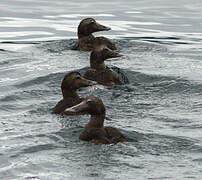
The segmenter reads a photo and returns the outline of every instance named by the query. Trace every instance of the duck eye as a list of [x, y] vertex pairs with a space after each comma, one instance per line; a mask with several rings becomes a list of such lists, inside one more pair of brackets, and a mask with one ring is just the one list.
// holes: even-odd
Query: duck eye
[[94, 24], [96, 22], [94, 21], [90, 21], [90, 24]]
[[87, 102], [88, 103], [92, 102], [92, 100], [90, 99], [88, 99]]
[[82, 77], [78, 76], [74, 79], [82, 79], [80, 78]]
[[109, 51], [108, 48], [104, 48], [103, 50], [104, 52], [108, 52]]

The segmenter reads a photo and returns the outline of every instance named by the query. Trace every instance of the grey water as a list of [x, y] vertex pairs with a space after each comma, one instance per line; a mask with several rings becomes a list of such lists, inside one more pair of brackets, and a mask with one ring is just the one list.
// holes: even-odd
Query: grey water
[[[7, 180], [36, 180], [97, 179], [120, 180], [167, 179], [202, 179], [202, 58], [202, 0], [125, 0], [98, 1], [88, 0], [56, 0], [1, 0], [0, 5], [0, 180]], [[79, 22], [85, 17], [93, 17], [100, 23], [112, 27], [111, 31], [99, 33], [95, 33], [96, 37], [101, 35], [111, 39], [116, 43], [118, 50], [124, 56], [114, 61], [107, 62], [108, 66], [114, 68], [120, 76], [122, 84], [110, 89], [98, 87], [78, 90], [81, 96], [94, 95], [102, 99], [106, 107], [106, 116], [105, 125], [116, 127], [127, 137], [127, 142], [123, 144], [109, 145], [97, 145], [86, 142], [80, 141], [78, 137], [90, 116], [69, 117], [51, 114], [51, 109], [62, 97], [60, 89], [60, 84], [65, 74], [71, 71], [83, 72], [89, 65], [89, 52], [72, 51], [71, 48], [77, 37], [76, 31]]]

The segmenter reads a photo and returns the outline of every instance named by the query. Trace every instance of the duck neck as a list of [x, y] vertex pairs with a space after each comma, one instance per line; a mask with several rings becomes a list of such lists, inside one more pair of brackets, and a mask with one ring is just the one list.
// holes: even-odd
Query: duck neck
[[70, 89], [66, 90], [68, 89], [63, 89], [62, 92], [64, 100], [66, 98], [70, 98], [79, 99], [79, 95], [77, 94], [76, 90]]
[[86, 38], [84, 39], [94, 40], [95, 38], [92, 34], [86, 35], [78, 32], [78, 39], [81, 39], [84, 38], [82, 39]]
[[91, 64], [91, 68], [94, 69], [96, 69], [98, 71], [104, 71], [106, 68], [105, 64], [103, 63], [105, 62], [99, 64], [93, 63]]
[[103, 128], [104, 126], [104, 124], [105, 114], [100, 114], [98, 115], [91, 115], [90, 121], [88, 122], [87, 126], [90, 126], [92, 128]]
[[93, 52], [92, 51], [90, 58], [90, 66], [92, 69], [96, 69], [98, 71], [104, 71], [106, 68], [103, 57], [99, 53]]

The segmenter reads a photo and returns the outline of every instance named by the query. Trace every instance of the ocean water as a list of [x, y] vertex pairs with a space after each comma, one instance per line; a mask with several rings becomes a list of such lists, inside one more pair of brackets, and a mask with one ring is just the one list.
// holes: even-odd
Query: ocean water
[[[95, 180], [135, 180], [161, 180], [202, 179], [202, 58], [202, 0], [196, 0], [135, 0], [117, 1], [69, 0], [1, 0], [0, 11], [0, 180], [64, 180], [68, 179]], [[93, 88], [79, 89], [80, 96], [95, 95], [102, 99], [106, 107], [106, 116], [105, 125], [116, 127], [126, 136], [128, 141], [124, 144], [108, 145], [97, 145], [86, 142], [80, 141], [78, 137], [90, 116], [79, 116], [75, 117], [55, 115], [51, 113], [51, 109], [62, 97], [60, 89], [61, 82], [65, 74], [73, 70], [84, 72], [89, 65], [89, 52], [72, 51], [71, 48], [76, 40], [76, 34], [78, 23], [85, 17], [94, 17], [98, 22], [111, 27], [112, 31], [95, 33], [96, 36], [102, 35], [112, 39], [124, 57], [105, 63], [118, 72], [122, 81], [122, 85], [109, 89], [100, 86]]]

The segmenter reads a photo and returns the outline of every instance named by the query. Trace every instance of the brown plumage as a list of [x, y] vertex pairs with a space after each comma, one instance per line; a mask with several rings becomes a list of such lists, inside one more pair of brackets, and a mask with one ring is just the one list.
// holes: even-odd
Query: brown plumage
[[126, 140], [122, 133], [117, 129], [112, 127], [104, 127], [105, 111], [105, 107], [101, 99], [91, 96], [86, 98], [79, 104], [70, 108], [65, 109], [64, 114], [70, 115], [85, 114], [90, 114], [91, 116], [90, 120], [88, 122], [85, 126], [79, 138], [82, 140], [91, 142], [97, 144], [115, 144], [119, 142], [125, 142]]
[[91, 52], [90, 59], [90, 69], [85, 72], [84, 77], [87, 79], [95, 81], [99, 83], [100, 84], [107, 86], [120, 85], [120, 80], [118, 76], [115, 72], [108, 68], [106, 68], [104, 61], [110, 58], [114, 58], [122, 56], [104, 45], [100, 45], [102, 46], [98, 46]]
[[116, 50], [114, 43], [113, 43], [108, 39], [104, 37], [94, 37], [92, 34], [92, 33], [100, 31], [107, 31], [111, 29], [98, 23], [92, 18], [86, 18], [81, 21], [78, 27], [78, 33], [77, 31], [78, 36], [78, 40], [72, 49], [75, 50], [90, 51], [94, 49], [96, 45], [100, 44], [104, 44], [108, 47], [113, 50]]
[[59, 114], [63, 112], [66, 108], [71, 107], [75, 105], [80, 103], [83, 99], [84, 98], [80, 98], [76, 91], [77, 89], [81, 87], [85, 87], [90, 86], [96, 84], [96, 82], [89, 80], [86, 79], [81, 76], [79, 72], [70, 72], [72, 73], [68, 73], [64, 78], [62, 82], [61, 87], [63, 98], [63, 99], [59, 101], [53, 109], [53, 113]]

